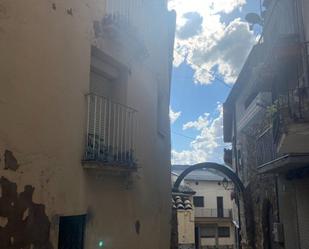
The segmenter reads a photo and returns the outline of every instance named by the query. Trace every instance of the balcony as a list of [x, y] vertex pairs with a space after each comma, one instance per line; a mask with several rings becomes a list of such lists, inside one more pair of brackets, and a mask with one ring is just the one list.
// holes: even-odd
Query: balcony
[[259, 136], [257, 140], [256, 147], [256, 154], [258, 170], [261, 173], [275, 173], [286, 172], [291, 170], [295, 170], [299, 169], [308, 165], [309, 159], [309, 155], [306, 153], [279, 153], [273, 135], [273, 127], [270, 127]]
[[241, 117], [239, 122], [238, 123], [237, 127], [239, 131], [240, 131], [251, 125], [253, 123], [261, 118], [265, 112], [265, 109], [267, 105], [271, 104], [271, 93], [269, 92], [261, 92], [257, 94], [257, 95], [249, 105]]
[[149, 12], [148, 14], [146, 10], [163, 9], [167, 10], [167, 0], [154, 0], [150, 1], [140, 0], [125, 0], [127, 1], [119, 0], [105, 0], [105, 10], [108, 16], [110, 16], [116, 23], [120, 20], [122, 23], [126, 23], [131, 26], [137, 26], [143, 24], [141, 18], [149, 16]]
[[274, 136], [275, 142], [278, 146], [277, 150], [283, 153], [308, 153], [309, 140], [309, 87], [300, 87], [299, 88], [291, 89], [287, 91], [287, 93], [279, 95], [276, 101], [277, 108], [276, 119], [275, 121], [277, 124], [274, 130]]
[[195, 217], [198, 218], [232, 218], [232, 210], [230, 209], [224, 209], [220, 210], [216, 209], [212, 209], [199, 207], [195, 207], [194, 209]]
[[277, 157], [276, 147], [274, 143], [273, 134], [273, 128], [269, 127], [257, 138], [256, 147], [256, 152], [257, 166], [261, 166], [276, 159]]
[[[148, 53], [146, 42], [143, 38], [147, 36], [145, 32], [149, 32], [149, 29], [143, 28], [149, 26], [144, 23], [151, 23], [152, 19], [147, 14], [149, 13], [148, 9], [151, 9], [148, 3], [142, 0], [129, 0], [125, 1], [121, 0], [107, 0], [105, 3], [105, 14], [101, 20], [94, 22], [95, 38], [103, 38], [107, 44], [112, 44], [113, 46], [117, 46], [124, 49], [132, 56], [136, 58], [143, 58], [147, 57]], [[161, 4], [161, 1], [157, 2]]]
[[131, 54], [136, 59], [142, 59], [148, 56], [147, 43], [146, 38], [153, 37], [153, 32], [149, 29], [149, 25], [152, 25], [154, 18], [157, 18], [156, 13], [164, 13], [167, 9], [167, 1], [163, 0], [156, 1], [132, 0], [105, 0], [105, 14], [101, 20], [94, 22], [95, 38], [102, 38], [112, 43], [112, 44], [123, 48]]
[[280, 111], [281, 118], [285, 120], [286, 121], [292, 122], [301, 123], [309, 122], [309, 87], [300, 87], [298, 88], [290, 89], [284, 94], [279, 95], [277, 99], [278, 111], [279, 113]]
[[105, 97], [94, 94], [87, 94], [87, 119], [86, 142], [85, 152], [83, 162], [84, 168], [108, 169], [113, 170], [136, 170], [136, 160], [134, 154], [135, 131], [136, 123], [136, 111], [134, 109], [113, 101]]

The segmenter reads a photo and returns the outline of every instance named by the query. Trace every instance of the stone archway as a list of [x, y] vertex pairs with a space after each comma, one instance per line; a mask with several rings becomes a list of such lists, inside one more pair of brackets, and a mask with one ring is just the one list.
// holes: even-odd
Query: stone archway
[[[245, 188], [241, 180], [238, 176], [233, 170], [233, 169], [225, 165], [220, 164], [212, 162], [203, 162], [205, 163], [201, 163], [193, 165], [189, 167], [180, 174], [177, 179], [173, 186], [173, 192], [179, 192], [179, 187], [181, 183], [187, 175], [191, 173], [192, 171], [200, 169], [214, 169], [219, 171], [229, 178], [235, 185], [239, 193], [239, 197], [236, 203], [238, 207], [238, 218], [240, 223], [237, 232], [237, 238], [238, 243], [241, 241], [243, 236], [246, 238], [247, 236], [245, 231], [242, 236], [240, 232], [241, 226], [242, 228], [241, 224], [240, 211], [239, 213], [240, 208], [244, 209], [244, 194]], [[239, 243], [237, 248], [241, 248], [241, 246]], [[243, 223], [245, 229], [246, 226], [244, 222], [244, 224]]]
[[173, 191], [177, 192], [181, 183], [186, 176], [190, 173], [195, 170], [202, 169], [215, 169], [219, 171], [225, 175], [234, 183], [238, 190], [241, 194], [243, 193], [245, 188], [242, 182], [236, 173], [229, 167], [225, 165], [220, 164], [211, 162], [203, 162], [205, 163], [201, 163], [193, 165], [189, 167], [181, 173], [174, 184], [173, 189]]

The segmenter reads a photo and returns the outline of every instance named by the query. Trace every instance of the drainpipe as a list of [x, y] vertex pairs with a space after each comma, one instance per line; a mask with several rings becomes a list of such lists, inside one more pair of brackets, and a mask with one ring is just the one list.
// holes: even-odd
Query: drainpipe
[[305, 28], [304, 21], [303, 10], [302, 12], [303, 7], [302, 0], [297, 0], [295, 1], [296, 9], [296, 13], [297, 27], [300, 38], [300, 40], [302, 51], [302, 55], [303, 67], [305, 78], [305, 85], [308, 86], [309, 72], [309, 71], [308, 64], [309, 66], [308, 57], [308, 47], [307, 47], [309, 42], [307, 41], [306, 40]]
[[280, 211], [279, 202], [279, 198], [278, 183], [278, 177], [279, 177], [276, 173], [275, 180], [275, 184], [276, 198], [277, 214], [277, 222], [280, 223]]
[[[238, 167], [239, 167], [238, 163], [237, 142], [237, 132], [236, 113], [236, 108], [234, 103], [233, 116], [233, 131], [234, 135], [232, 139], [233, 145], [234, 150], [233, 150], [235, 161], [236, 174], [239, 176]], [[239, 247], [236, 249], [242, 249], [241, 240], [241, 236], [240, 232], [241, 228], [241, 221], [240, 206], [240, 202], [238, 197], [236, 200], [236, 204], [238, 207], [237, 212], [238, 210], [238, 217], [239, 225], [238, 223], [239, 228], [237, 228], [237, 242], [238, 242], [236, 246]]]

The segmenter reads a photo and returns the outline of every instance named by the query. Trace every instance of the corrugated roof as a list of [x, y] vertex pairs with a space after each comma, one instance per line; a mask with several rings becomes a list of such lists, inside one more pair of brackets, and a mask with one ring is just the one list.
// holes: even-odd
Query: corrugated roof
[[[224, 177], [224, 175], [220, 173], [210, 169], [205, 170], [201, 169], [203, 170], [195, 170], [185, 177], [185, 180], [207, 181], [222, 181]], [[187, 168], [191, 166], [192, 165], [172, 165], [171, 170], [172, 168], [172, 173], [175, 174], [179, 175]]]

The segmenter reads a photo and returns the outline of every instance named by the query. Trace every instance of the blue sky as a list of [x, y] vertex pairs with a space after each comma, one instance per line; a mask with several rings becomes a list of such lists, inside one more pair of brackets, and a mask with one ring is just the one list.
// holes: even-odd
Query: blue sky
[[171, 97], [170, 110], [172, 134], [172, 164], [191, 164], [206, 161], [222, 162], [222, 158], [224, 145], [222, 135], [222, 104], [225, 100], [250, 50], [255, 43], [259, 30], [257, 26], [254, 31], [250, 31], [248, 25], [244, 20], [245, 15], [250, 12], [259, 12], [259, 0], [169, 0], [169, 8], [177, 11], [177, 24]]

